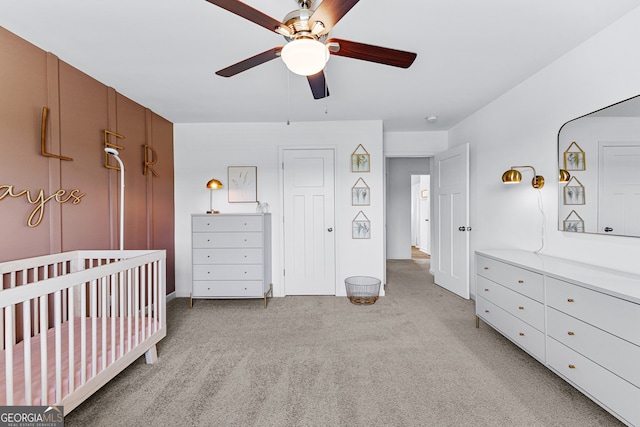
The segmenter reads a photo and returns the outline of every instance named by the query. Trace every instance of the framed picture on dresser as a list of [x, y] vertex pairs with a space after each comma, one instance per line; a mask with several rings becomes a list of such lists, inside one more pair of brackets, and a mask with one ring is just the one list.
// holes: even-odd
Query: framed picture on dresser
[[229, 203], [257, 203], [257, 166], [228, 166], [228, 199]]

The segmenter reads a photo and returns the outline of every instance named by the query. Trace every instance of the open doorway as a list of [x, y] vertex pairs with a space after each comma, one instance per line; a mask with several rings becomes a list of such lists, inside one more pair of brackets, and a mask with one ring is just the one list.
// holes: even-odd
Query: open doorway
[[[386, 218], [386, 259], [412, 259], [412, 249], [420, 238], [419, 248], [429, 247], [428, 251], [430, 252], [430, 229], [428, 235], [416, 236], [415, 229], [429, 229], [429, 226], [423, 227], [418, 227], [414, 224], [420, 219], [414, 219], [413, 211], [417, 210], [417, 205], [424, 204], [424, 200], [429, 201], [429, 185], [425, 183], [424, 187], [420, 187], [415, 196], [413, 188], [414, 176], [422, 176], [429, 177], [431, 159], [427, 157], [395, 157], [386, 159]], [[423, 189], [427, 190], [427, 199], [419, 199]], [[422, 223], [430, 224], [429, 216], [420, 218]], [[426, 215], [430, 214], [427, 206], [425, 208]], [[414, 178], [418, 181], [422, 178]]]
[[430, 175], [419, 175], [411, 175], [411, 259], [429, 259], [431, 252], [431, 236], [430, 213]]

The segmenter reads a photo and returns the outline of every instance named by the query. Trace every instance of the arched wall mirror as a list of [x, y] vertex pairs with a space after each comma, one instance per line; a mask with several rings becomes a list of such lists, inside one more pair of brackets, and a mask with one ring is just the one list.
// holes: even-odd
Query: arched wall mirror
[[560, 128], [558, 135], [558, 151], [559, 169], [568, 171], [570, 175], [568, 182], [559, 183], [559, 230], [570, 232], [591, 233], [640, 237], [640, 95], [639, 95], [569, 121]]

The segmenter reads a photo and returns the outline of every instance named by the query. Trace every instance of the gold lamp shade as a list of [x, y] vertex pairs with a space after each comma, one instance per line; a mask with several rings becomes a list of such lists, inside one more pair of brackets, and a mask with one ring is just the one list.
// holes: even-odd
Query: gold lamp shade
[[212, 179], [208, 181], [206, 185], [206, 188], [212, 190], [224, 188], [221, 182], [219, 180], [215, 179]]
[[516, 184], [521, 182], [522, 176], [520, 172], [514, 169], [510, 169], [503, 173], [502, 178], [502, 182], [506, 184]]

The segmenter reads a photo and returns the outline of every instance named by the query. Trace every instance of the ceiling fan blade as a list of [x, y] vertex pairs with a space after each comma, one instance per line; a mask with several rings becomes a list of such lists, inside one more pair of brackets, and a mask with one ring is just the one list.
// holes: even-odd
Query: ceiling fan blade
[[326, 84], [326, 80], [323, 71], [316, 73], [317, 74], [306, 76], [309, 83], [314, 99], [321, 99], [329, 96], [328, 88]]
[[205, 0], [241, 17], [259, 25], [271, 31], [278, 32], [277, 29], [284, 29], [280, 31], [286, 31], [290, 33], [289, 29], [283, 23], [237, 0]]
[[324, 30], [318, 34], [327, 34], [333, 27], [359, 0], [323, 0], [321, 3], [309, 19], [312, 28], [315, 22], [323, 22]]
[[[393, 66], [404, 68], [410, 67], [418, 55], [415, 53], [387, 48], [334, 38], [326, 41], [326, 44], [329, 45], [329, 50], [331, 54], [341, 56]], [[338, 45], [337, 49], [335, 44]]]
[[230, 77], [254, 67], [274, 59], [280, 56], [280, 52], [283, 46], [279, 46], [258, 54], [216, 72], [217, 75], [225, 77]]

